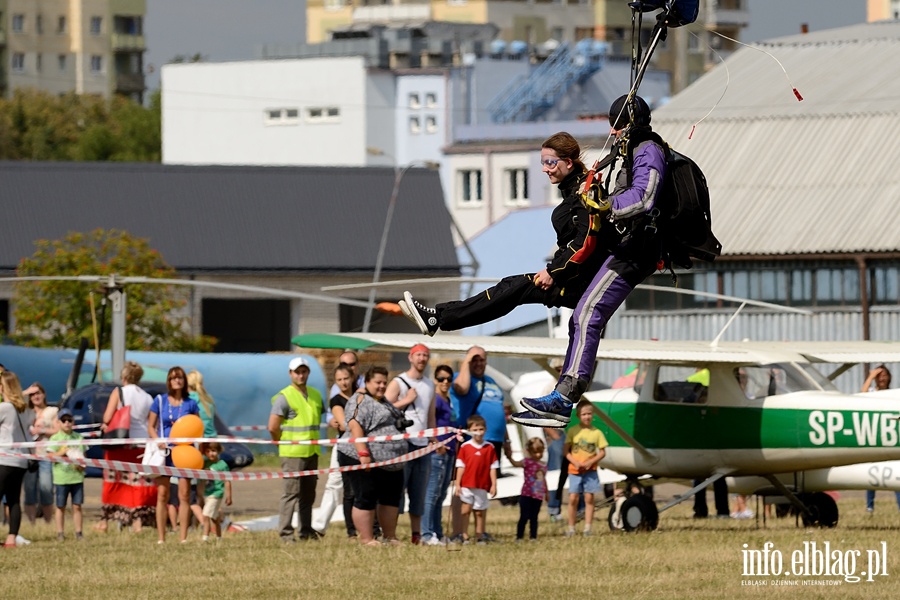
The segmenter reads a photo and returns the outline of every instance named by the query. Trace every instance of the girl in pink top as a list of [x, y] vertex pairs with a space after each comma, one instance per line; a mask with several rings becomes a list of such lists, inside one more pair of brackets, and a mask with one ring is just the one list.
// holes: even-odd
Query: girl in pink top
[[545, 448], [544, 442], [539, 438], [535, 437], [528, 440], [525, 447], [527, 455], [522, 461], [511, 460], [513, 465], [524, 469], [524, 481], [519, 500], [520, 516], [517, 526], [517, 541], [524, 539], [524, 532], [526, 523], [530, 523], [530, 540], [536, 540], [537, 536], [538, 519], [543, 500], [548, 500], [548, 492], [546, 484], [547, 465], [541, 461]]

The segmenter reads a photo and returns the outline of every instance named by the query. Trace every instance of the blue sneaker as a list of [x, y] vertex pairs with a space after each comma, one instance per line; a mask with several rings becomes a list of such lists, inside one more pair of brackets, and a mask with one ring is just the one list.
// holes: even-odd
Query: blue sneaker
[[571, 401], [556, 390], [545, 396], [537, 398], [523, 398], [521, 403], [530, 411], [540, 416], [555, 420], [563, 424], [556, 427], [562, 427], [566, 425], [570, 422], [573, 405]]
[[525, 426], [532, 427], [539, 427], [562, 428], [567, 424], [555, 419], [540, 415], [530, 411], [524, 411], [522, 412], [516, 413], [511, 416], [512, 421]]

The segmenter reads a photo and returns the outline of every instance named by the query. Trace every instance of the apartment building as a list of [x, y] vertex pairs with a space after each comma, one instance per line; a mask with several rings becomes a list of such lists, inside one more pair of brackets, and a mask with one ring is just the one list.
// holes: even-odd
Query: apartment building
[[145, 47], [143, 28], [147, 0], [0, 0], [0, 90], [7, 97], [17, 88], [34, 88], [56, 94], [71, 92], [100, 95], [107, 98], [114, 94], [123, 94], [141, 103], [145, 89], [143, 70], [143, 54]]
[[900, 19], [900, 0], [867, 0], [867, 21], [872, 22], [882, 20], [896, 20]]

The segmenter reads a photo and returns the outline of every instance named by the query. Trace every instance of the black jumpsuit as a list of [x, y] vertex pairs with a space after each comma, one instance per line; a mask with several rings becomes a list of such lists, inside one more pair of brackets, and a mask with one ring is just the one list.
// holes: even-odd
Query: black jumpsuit
[[467, 299], [437, 304], [436, 308], [440, 330], [451, 331], [486, 323], [504, 316], [518, 306], [526, 304], [543, 304], [549, 307], [561, 307], [574, 308], [609, 253], [606, 249], [599, 247], [600, 216], [590, 214], [578, 191], [586, 174], [582, 172], [572, 172], [559, 185], [564, 200], [552, 211], [551, 221], [557, 236], [557, 250], [546, 268], [555, 283], [547, 291], [534, 284], [535, 273], [525, 273], [506, 277], [492, 287]]

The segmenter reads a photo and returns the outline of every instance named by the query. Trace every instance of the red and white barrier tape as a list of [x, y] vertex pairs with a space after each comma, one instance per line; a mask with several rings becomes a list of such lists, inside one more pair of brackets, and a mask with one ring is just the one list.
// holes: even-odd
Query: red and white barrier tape
[[228, 428], [232, 431], [268, 431], [268, 427], [265, 425], [239, 425], [237, 426], [231, 426]]
[[113, 439], [93, 439], [67, 440], [28, 442], [19, 442], [0, 445], [0, 448], [40, 448], [77, 445], [91, 446], [144, 445], [151, 441], [164, 441], [171, 444], [210, 442], [229, 443], [238, 443], [262, 445], [318, 445], [329, 446], [362, 442], [366, 443], [403, 440], [431, 437], [455, 433], [462, 430], [452, 427], [438, 427], [415, 433], [406, 433], [387, 436], [374, 436], [358, 438], [337, 438], [313, 440], [291, 440], [277, 441], [252, 438], [225, 437], [205, 438], [135, 438]]
[[41, 456], [12, 452], [4, 449], [0, 451], [0, 455], [24, 459], [30, 459], [94, 467], [116, 471], [124, 471], [137, 473], [149, 476], [163, 476], [212, 480], [250, 481], [292, 478], [340, 472], [363, 470], [407, 462], [433, 452], [437, 447], [447, 445], [454, 438], [449, 438], [434, 446], [430, 445], [395, 458], [380, 462], [366, 465], [355, 465], [333, 468], [288, 472], [255, 472], [249, 473], [239, 472], [187, 469], [163, 466], [159, 467], [127, 462], [92, 459], [71, 459], [67, 457], [59, 457]]

